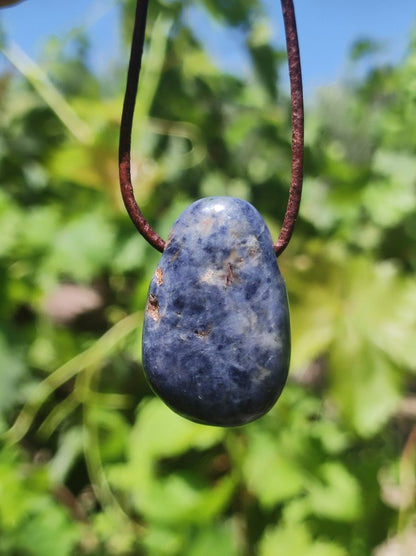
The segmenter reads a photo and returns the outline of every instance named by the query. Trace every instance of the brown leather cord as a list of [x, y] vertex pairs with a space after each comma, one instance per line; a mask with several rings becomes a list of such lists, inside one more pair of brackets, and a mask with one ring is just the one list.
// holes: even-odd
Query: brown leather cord
[[[135, 104], [137, 93], [145, 35], [148, 0], [137, 0], [136, 10], [127, 80], [120, 129], [119, 152], [119, 172], [121, 192], [126, 209], [137, 229], [150, 244], [162, 253], [166, 243], [153, 229], [144, 217], [135, 199], [131, 178], [131, 136]], [[299, 210], [301, 198], [303, 179], [304, 141], [304, 114], [301, 66], [296, 21], [293, 0], [281, 0], [286, 37], [291, 93], [292, 115], [292, 172], [288, 203], [282, 227], [277, 241], [273, 246], [277, 257], [281, 254], [287, 246], [292, 236]]]
[[285, 29], [291, 91], [292, 119], [292, 172], [288, 203], [282, 227], [277, 241], [274, 246], [276, 256], [279, 256], [287, 246], [293, 233], [299, 211], [301, 199], [303, 182], [304, 144], [304, 116], [303, 93], [301, 65], [295, 12], [292, 0], [281, 0]]

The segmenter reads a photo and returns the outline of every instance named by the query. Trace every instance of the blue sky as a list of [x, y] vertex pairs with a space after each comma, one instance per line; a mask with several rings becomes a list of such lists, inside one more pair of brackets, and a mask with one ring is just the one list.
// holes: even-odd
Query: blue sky
[[[311, 97], [317, 88], [335, 82], [345, 76], [347, 55], [351, 44], [358, 38], [371, 38], [382, 42], [384, 47], [378, 58], [380, 62], [398, 60], [404, 55], [409, 36], [416, 23], [416, 5], [414, 0], [401, 0], [395, 3], [384, 0], [295, 0], [298, 23], [306, 95]], [[27, 0], [12, 8], [3, 9], [0, 14], [3, 26], [9, 38], [13, 38], [30, 56], [37, 59], [46, 36], [62, 36], [76, 26], [87, 25], [92, 41], [92, 62], [98, 69], [102, 68], [113, 55], [118, 52], [120, 47], [117, 35], [117, 0], [73, 0], [69, 2], [52, 0]], [[210, 36], [206, 18], [195, 10], [188, 15], [190, 21], [207, 41], [212, 52], [222, 66], [244, 71], [246, 62], [240, 53], [239, 45], [241, 38], [238, 33], [226, 32], [218, 26], [214, 26], [214, 41]], [[279, 0], [263, 0], [267, 10], [273, 40], [282, 45], [284, 39]]]

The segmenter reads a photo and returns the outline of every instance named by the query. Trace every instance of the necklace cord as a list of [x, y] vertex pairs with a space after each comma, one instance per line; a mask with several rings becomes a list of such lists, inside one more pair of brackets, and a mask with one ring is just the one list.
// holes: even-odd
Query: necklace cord
[[[153, 247], [162, 253], [165, 247], [165, 242], [153, 229], [145, 218], [136, 201], [131, 180], [131, 137], [135, 105], [139, 80], [145, 35], [148, 6], [148, 0], [137, 0], [128, 72], [120, 126], [119, 147], [119, 176], [121, 193], [125, 207], [131, 219], [139, 232]], [[277, 241], [273, 246], [276, 256], [280, 255], [287, 246], [292, 236], [299, 210], [301, 198], [303, 177], [304, 143], [304, 114], [301, 66], [295, 14], [293, 0], [281, 0], [286, 37], [291, 93], [292, 115], [292, 158], [291, 181], [288, 203], [282, 227]]]
[[299, 211], [302, 193], [304, 154], [304, 111], [302, 77], [300, 55], [295, 13], [293, 0], [281, 0], [286, 38], [290, 81], [292, 113], [292, 159], [291, 182], [287, 207], [282, 227], [277, 241], [274, 246], [276, 256], [280, 255], [286, 248], [292, 236]]
[[121, 118], [119, 144], [119, 175], [121, 194], [127, 211], [136, 228], [149, 243], [159, 251], [163, 252], [166, 243], [153, 229], [144, 217], [135, 199], [131, 178], [131, 137], [135, 105], [139, 80], [145, 35], [148, 4], [148, 0], [137, 0], [131, 49], [130, 59], [128, 68], [126, 88]]

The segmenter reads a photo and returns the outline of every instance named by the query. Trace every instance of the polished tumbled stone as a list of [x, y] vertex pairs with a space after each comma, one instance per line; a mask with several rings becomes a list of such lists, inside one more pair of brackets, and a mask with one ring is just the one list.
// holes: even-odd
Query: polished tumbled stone
[[143, 362], [148, 381], [153, 389], [174, 411], [195, 421], [211, 425], [234, 426], [245, 424], [263, 415], [273, 406], [280, 394], [287, 378], [290, 354], [289, 315], [285, 285], [277, 264], [270, 233], [262, 217], [254, 207], [245, 201], [230, 197], [210, 197], [195, 202], [182, 213], [172, 228], [164, 251], [149, 288], [143, 332]]

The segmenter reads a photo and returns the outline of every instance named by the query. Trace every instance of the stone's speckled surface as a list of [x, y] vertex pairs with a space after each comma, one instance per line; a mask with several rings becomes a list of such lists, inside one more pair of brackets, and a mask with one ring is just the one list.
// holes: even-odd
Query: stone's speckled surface
[[270, 234], [262, 217], [254, 207], [245, 201], [230, 197], [212, 197], [196, 201], [182, 213], [174, 225], [149, 289], [143, 332], [143, 361], [148, 380], [154, 391], [176, 412], [194, 421], [211, 425], [236, 426], [247, 423], [263, 415], [273, 406], [280, 394], [287, 378], [290, 354], [290, 338], [289, 315], [285, 285], [277, 264]]

